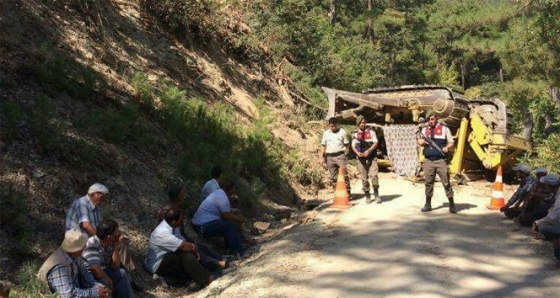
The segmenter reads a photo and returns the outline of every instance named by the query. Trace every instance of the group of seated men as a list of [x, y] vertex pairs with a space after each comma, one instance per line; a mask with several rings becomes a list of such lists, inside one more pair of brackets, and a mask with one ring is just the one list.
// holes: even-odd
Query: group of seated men
[[[62, 297], [134, 297], [134, 290], [142, 292], [143, 288], [131, 279], [130, 274], [135, 268], [128, 249], [129, 238], [120, 232], [118, 223], [114, 220], [101, 218], [100, 204], [104, 201], [109, 193], [108, 187], [96, 182], [89, 189], [86, 195], [75, 200], [67, 213], [65, 226], [66, 230], [64, 239], [60, 247], [51, 254], [42, 265], [37, 275], [49, 288], [52, 293], [57, 293]], [[185, 216], [183, 212], [184, 192], [182, 186], [172, 186], [169, 191], [170, 203], [157, 214], [158, 225], [150, 235], [147, 255], [143, 264], [147, 271], [163, 276], [172, 275], [191, 279], [202, 288], [212, 282], [218, 275], [220, 270], [227, 266], [226, 258], [213, 252], [206, 246], [188, 237], [183, 224]], [[225, 238], [228, 249], [239, 256], [243, 255], [244, 250], [240, 242], [239, 232], [243, 217], [232, 212], [228, 197], [233, 197], [234, 186], [232, 182], [226, 180], [216, 184], [217, 188], [212, 190], [196, 212], [193, 221], [194, 226], [204, 237], [215, 237], [220, 236]], [[212, 180], [220, 179], [221, 169], [211, 170], [220, 174]]]
[[545, 239], [553, 242], [554, 252], [555, 257], [560, 261], [560, 178], [555, 174], [549, 174], [546, 168], [538, 168], [534, 170], [535, 175], [533, 177], [530, 167], [525, 164], [518, 164], [513, 167], [520, 184], [517, 190], [508, 201], [500, 210], [507, 217], [513, 219], [523, 226], [532, 227], [533, 232], [537, 234], [541, 234]]

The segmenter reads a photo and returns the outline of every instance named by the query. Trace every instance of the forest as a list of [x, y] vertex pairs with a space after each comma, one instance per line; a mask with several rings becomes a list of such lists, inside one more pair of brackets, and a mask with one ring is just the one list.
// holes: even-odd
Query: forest
[[[560, 162], [552, 149], [560, 145], [556, 115], [558, 111], [560, 76], [558, 69], [560, 62], [560, 46], [557, 41], [560, 30], [560, 1], [552, 0], [360, 0], [306, 0], [194, 1], [186, 4], [181, 1], [156, 1], [144, 0], [143, 4], [179, 33], [197, 37], [203, 41], [212, 36], [221, 42], [226, 49], [239, 59], [251, 61], [266, 69], [298, 99], [307, 106], [307, 114], [318, 119], [322, 116], [326, 102], [321, 86], [357, 92], [370, 88], [416, 84], [439, 84], [449, 86], [464, 92], [470, 97], [497, 97], [506, 101], [520, 130], [523, 112], [530, 111], [534, 125], [533, 134], [536, 149], [524, 158], [533, 166], [548, 166], [560, 171]], [[225, 32], [225, 13], [241, 10], [247, 28], [240, 28], [233, 37], [231, 32]]]

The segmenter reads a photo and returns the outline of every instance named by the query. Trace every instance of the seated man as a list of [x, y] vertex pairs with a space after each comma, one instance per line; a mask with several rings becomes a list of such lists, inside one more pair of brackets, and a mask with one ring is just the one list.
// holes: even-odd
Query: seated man
[[531, 175], [531, 170], [528, 165], [522, 164], [518, 164], [512, 168], [516, 173], [517, 178], [520, 180], [520, 184], [517, 190], [508, 201], [507, 204], [500, 209], [501, 212], [504, 212], [505, 216], [512, 219], [518, 217], [522, 211], [520, 206], [524, 199], [531, 189], [533, 185], [536, 181], [535, 177]]
[[[91, 185], [86, 195], [75, 200], [68, 211], [65, 224], [66, 230], [75, 229], [79, 229], [90, 237], [96, 236], [97, 231], [97, 227], [101, 220], [101, 211], [99, 207], [104, 201], [109, 192], [108, 188], [104, 184], [96, 183]], [[135, 269], [135, 265], [132, 260], [127, 241], [125, 244], [121, 245], [119, 255], [121, 259], [121, 263], [129, 273]], [[139, 291], [143, 291], [142, 287], [131, 280], [132, 289]]]
[[195, 228], [206, 238], [215, 237], [225, 237], [227, 248], [234, 254], [241, 256], [244, 252], [241, 242], [240, 232], [242, 223], [244, 219], [242, 215], [233, 213], [230, 205], [229, 198], [234, 192], [234, 183], [226, 179], [222, 184], [222, 189], [219, 189], [210, 194], [199, 207], [194, 216], [192, 221]]
[[[198, 247], [200, 254], [200, 262], [202, 266], [211, 271], [215, 271], [226, 267], [226, 260], [220, 255], [215, 253], [209, 249], [206, 245], [196, 242], [191, 238], [187, 236], [184, 226], [183, 224], [178, 227], [180, 233], [187, 242], [194, 243]], [[160, 224], [164, 220], [166, 212], [171, 208], [174, 208], [179, 210], [183, 210], [184, 196], [185, 198], [183, 186], [177, 185], [170, 188], [168, 192], [169, 197], [170, 201], [168, 205], [161, 210], [159, 212], [157, 216], [157, 223]]]
[[545, 217], [534, 222], [533, 227], [533, 232], [542, 234], [546, 240], [552, 240], [554, 247], [554, 254], [557, 259], [560, 260], [560, 179], [557, 175], [551, 174], [540, 179], [540, 181], [548, 187], [550, 192], [554, 193], [554, 204]]
[[222, 171], [221, 167], [217, 166], [214, 166], [211, 170], [211, 175], [212, 179], [206, 182], [201, 191], [201, 197], [200, 204], [204, 201], [206, 197], [216, 190], [220, 189], [220, 183], [222, 180]]
[[131, 286], [130, 279], [125, 270], [121, 268], [119, 249], [125, 242], [125, 237], [119, 233], [118, 227], [118, 223], [112, 220], [103, 220], [99, 223], [96, 236], [90, 237], [87, 242], [85, 250], [81, 256], [88, 262], [90, 269], [95, 279], [105, 285], [113, 291], [115, 297], [135, 297]]
[[183, 212], [175, 208], [169, 208], [166, 213], [165, 218], [155, 229], [150, 236], [147, 255], [145, 261], [145, 267], [152, 273], [164, 276], [169, 275], [186, 274], [194, 280], [198, 286], [204, 287], [213, 281], [215, 277], [199, 263], [200, 257], [197, 246], [193, 243], [187, 242], [180, 233], [178, 227], [183, 225]]
[[68, 230], [65, 234], [64, 240], [59, 248], [49, 256], [40, 268], [37, 276], [41, 281], [47, 285], [52, 293], [58, 293], [62, 298], [81, 297], [108, 297], [112, 294], [111, 290], [96, 281], [88, 270], [87, 265], [82, 262], [81, 256], [86, 244], [87, 236], [78, 230]]
[[517, 219], [520, 224], [528, 227], [532, 226], [533, 222], [546, 216], [549, 208], [552, 207], [553, 203], [554, 193], [551, 193], [546, 185], [540, 182], [540, 178], [547, 176], [547, 170], [543, 168], [539, 168], [535, 170], [536, 180], [528, 194], [526, 195], [521, 207], [521, 212]]

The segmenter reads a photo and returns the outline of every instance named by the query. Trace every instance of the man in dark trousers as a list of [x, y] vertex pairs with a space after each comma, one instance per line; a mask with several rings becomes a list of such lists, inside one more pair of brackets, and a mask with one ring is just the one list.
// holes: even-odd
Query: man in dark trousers
[[344, 168], [344, 178], [349, 198], [351, 197], [350, 184], [347, 167], [347, 158], [344, 151], [348, 148], [349, 144], [347, 133], [344, 129], [337, 126], [337, 118], [331, 117], [328, 121], [329, 125], [329, 129], [325, 130], [322, 137], [320, 150], [319, 151], [319, 157], [322, 161], [322, 165], [328, 169], [331, 180], [331, 185], [334, 191], [337, 180], [339, 168]]
[[379, 186], [378, 171], [379, 171], [376, 158], [376, 149], [378, 145], [378, 141], [375, 132], [372, 128], [366, 126], [366, 121], [363, 116], [357, 116], [356, 124], [358, 125], [358, 129], [353, 132], [352, 137], [351, 149], [353, 150], [356, 155], [358, 162], [357, 166], [362, 180], [362, 189], [366, 197], [366, 203], [370, 205], [373, 201], [370, 194], [370, 187], [369, 178], [371, 178], [371, 183], [374, 193], [375, 202], [379, 204], [383, 201], [379, 195]]
[[432, 198], [435, 179], [437, 173], [445, 189], [446, 195], [449, 201], [449, 213], [456, 213], [453, 195], [453, 191], [449, 177], [449, 168], [446, 159], [446, 155], [453, 146], [454, 142], [453, 137], [448, 127], [442, 123], [439, 123], [437, 115], [435, 111], [431, 110], [426, 113], [427, 125], [421, 129], [422, 136], [417, 139], [417, 144], [423, 147], [423, 154], [425, 158], [423, 164], [423, 170], [425, 178], [425, 191], [426, 201], [424, 207], [420, 210], [423, 212], [428, 212], [432, 210], [431, 202]]

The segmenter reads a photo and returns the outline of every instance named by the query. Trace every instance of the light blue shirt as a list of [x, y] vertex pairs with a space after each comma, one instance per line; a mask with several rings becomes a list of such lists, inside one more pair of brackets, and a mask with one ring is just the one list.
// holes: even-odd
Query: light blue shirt
[[213, 192], [219, 189], [220, 189], [219, 183], [214, 179], [210, 179], [212, 180], [207, 181], [203, 187], [201, 191], [201, 203]]
[[198, 209], [193, 217], [192, 221], [194, 225], [201, 226], [209, 222], [221, 219], [221, 212], [231, 212], [231, 208], [228, 197], [222, 189], [218, 189], [210, 194], [202, 203]]
[[144, 262], [145, 266], [151, 273], [155, 273], [159, 267], [164, 256], [169, 253], [175, 252], [185, 240], [181, 234], [178, 228], [172, 228], [164, 219], [155, 229], [150, 236], [148, 247], [148, 252]]
[[96, 230], [98, 225], [101, 220], [101, 216], [100, 211], [91, 201], [87, 195], [75, 200], [69, 210], [66, 217], [65, 226], [65, 230], [78, 229], [85, 233], [87, 232], [85, 230], [81, 229], [80, 224], [84, 222], [89, 222]]

